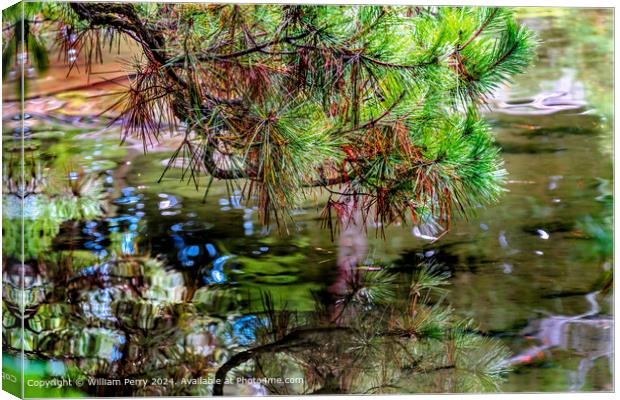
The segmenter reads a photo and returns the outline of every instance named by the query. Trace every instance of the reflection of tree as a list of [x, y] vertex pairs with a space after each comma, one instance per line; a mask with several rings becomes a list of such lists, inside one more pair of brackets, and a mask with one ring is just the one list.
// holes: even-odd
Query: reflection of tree
[[602, 212], [598, 215], [594, 216], [588, 215], [581, 218], [578, 222], [577, 227], [590, 239], [587, 245], [583, 245], [579, 246], [579, 257], [586, 258], [597, 261], [602, 264], [604, 272], [593, 290], [601, 290], [604, 294], [608, 294], [613, 285], [613, 196], [611, 183], [607, 180], [599, 179], [598, 190], [600, 194], [595, 199], [602, 204], [603, 208]]
[[571, 350], [579, 353], [581, 357], [577, 371], [570, 374], [571, 390], [581, 390], [586, 381], [586, 376], [593, 367], [596, 360], [603, 358], [607, 358], [610, 370], [613, 374], [613, 350], [612, 329], [613, 321], [610, 317], [598, 316], [601, 310], [597, 298], [600, 292], [592, 292], [585, 296], [588, 303], [589, 309], [584, 313], [575, 316], [557, 315], [550, 315], [540, 319], [532, 321], [524, 330], [541, 344], [529, 348], [509, 359], [508, 363], [512, 365], [530, 364], [540, 362], [550, 350]]
[[[546, 86], [556, 92], [558, 110], [572, 102], [576, 102], [594, 109], [597, 120], [599, 135], [599, 149], [606, 157], [613, 158], [613, 126], [614, 122], [613, 79], [613, 12], [608, 9], [562, 9], [558, 8], [544, 9], [522, 8], [516, 14], [527, 26], [537, 26], [543, 21], [549, 25], [539, 28], [541, 39], [548, 44], [539, 47], [539, 60], [536, 68], [531, 71], [538, 74], [555, 77], [553, 81], [543, 81]], [[539, 18], [541, 12], [550, 16], [545, 19]], [[528, 79], [533, 82], [538, 82], [542, 79]], [[528, 86], [525, 80], [523, 86]]]
[[[448, 277], [437, 274], [428, 265], [419, 265], [419, 272], [407, 288], [395, 284], [395, 276], [384, 270], [378, 272], [364, 269], [363, 273], [372, 275], [357, 283], [356, 295], [343, 297], [345, 312], [341, 313], [338, 323], [334, 323], [331, 313], [319, 306], [316, 310], [305, 315], [291, 315], [289, 311], [276, 312], [269, 307], [271, 301], [265, 301], [267, 318], [257, 325], [257, 346], [236, 354], [220, 367], [215, 377], [223, 383], [214, 387], [214, 394], [225, 393], [224, 379], [237, 367], [251, 365], [250, 373], [238, 371], [236, 375], [251, 378], [304, 377], [304, 383], [293, 384], [270, 381], [267, 385], [269, 392], [278, 394], [341, 393], [438, 392], [480, 391], [495, 388], [505, 370], [506, 351], [498, 342], [473, 334], [470, 322], [456, 321], [447, 307], [438, 302], [433, 305], [430, 301]], [[397, 296], [383, 292], [383, 296], [372, 296], [372, 292], [395, 287], [408, 296]], [[406, 305], [395, 299], [407, 298]]]
[[[26, 90], [29, 77], [34, 71], [45, 72], [49, 65], [48, 52], [38, 32], [37, 25], [42, 24], [39, 14], [44, 7], [44, 2], [20, 2], [2, 11], [3, 15], [3, 38], [4, 46], [2, 50], [2, 74], [3, 81], [8, 76], [16, 82], [22, 80]], [[21, 86], [16, 83], [17, 95], [21, 95]], [[25, 71], [29, 75], [26, 77], [22, 76]]]
[[[367, 241], [362, 219], [350, 218], [341, 231], [338, 263], [340, 271], [325, 300], [316, 299], [313, 309], [297, 311], [282, 303], [276, 306], [272, 295], [264, 292], [262, 304], [251, 315], [241, 312], [250, 300], [230, 282], [196, 277], [204, 267], [191, 272], [168, 267], [163, 261], [141, 255], [135, 241], [139, 222], [135, 215], [122, 213], [98, 222], [103, 198], [100, 182], [84, 174], [70, 175], [65, 185], [53, 185], [34, 169], [27, 197], [42, 199], [33, 222], [45, 216], [52, 227], [43, 244], [31, 247], [25, 263], [7, 262], [4, 275], [4, 350], [16, 354], [23, 349], [29, 359], [62, 360], [65, 377], [118, 379], [133, 378], [167, 378], [173, 381], [141, 387], [128, 385], [110, 386], [94, 381], [84, 389], [93, 395], [178, 395], [222, 393], [222, 386], [194, 385], [189, 379], [231, 377], [303, 377], [305, 384], [232, 385], [230, 390], [258, 390], [273, 393], [374, 393], [395, 391], [420, 392], [484, 390], [494, 388], [504, 370], [505, 350], [499, 344], [474, 334], [468, 323], [456, 321], [440, 300], [447, 277], [422, 264], [410, 284], [402, 285], [403, 278], [382, 265], [365, 265]], [[207, 250], [215, 268], [224, 276], [223, 265], [231, 258], [211, 245]], [[126, 189], [114, 203], [133, 205], [141, 197]], [[13, 173], [5, 176], [5, 196], [13, 196], [17, 185]], [[290, 256], [272, 254], [268, 262], [286, 265]], [[179, 247], [179, 254], [190, 253], [193, 243]], [[92, 251], [74, 250], [81, 241]], [[106, 235], [100, 231], [105, 225], [111, 231]], [[178, 242], [183, 232], [174, 230]], [[100, 248], [107, 236], [106, 251]]]
[[[279, 394], [445, 392], [481, 391], [496, 388], [506, 368], [507, 351], [497, 342], [474, 334], [470, 321], [457, 321], [449, 308], [441, 303], [448, 277], [432, 265], [420, 263], [407, 284], [403, 284], [403, 278], [382, 265], [367, 265], [367, 240], [361, 215], [354, 207], [343, 208], [343, 226], [339, 238], [338, 271], [334, 282], [329, 288], [329, 302], [317, 300], [314, 310], [306, 313], [294, 313], [285, 306], [277, 311], [271, 294], [263, 297], [262, 318], [256, 319], [256, 340], [249, 349], [237, 353], [220, 366], [215, 375], [214, 395], [227, 394], [225, 381], [242, 377], [261, 379], [269, 393]], [[303, 383], [277, 382], [278, 378], [303, 378]]]
[[[181, 274], [165, 270], [162, 263], [149, 258], [114, 256], [102, 263], [85, 257], [82, 264], [77, 264], [75, 254], [67, 253], [49, 261], [47, 270], [33, 271], [33, 275], [26, 283], [26, 306], [24, 340], [24, 350], [29, 358], [62, 359], [69, 376], [103, 377], [108, 378], [139, 376], [144, 378], [196, 373], [212, 365], [224, 349], [224, 324], [220, 318], [200, 316], [189, 298]], [[9, 270], [5, 279], [5, 339], [3, 345], [14, 352], [21, 350], [20, 342], [11, 340], [20, 328], [17, 298], [6, 296], [17, 289], [7, 287], [8, 282], [19, 279], [18, 273]], [[90, 388], [93, 394], [103, 395], [136, 394], [136, 388], [111, 387], [102, 385]], [[54, 274], [53, 270], [65, 272]]]
[[[69, 173], [66, 181], [50, 181], [50, 178], [41, 172], [42, 164], [26, 154], [25, 166], [21, 166], [15, 157], [6, 160], [6, 167], [3, 179], [3, 255], [13, 257], [22, 257], [26, 260], [35, 258], [49, 249], [52, 240], [58, 233], [63, 222], [97, 218], [103, 213], [103, 182], [95, 176], [78, 172]], [[22, 214], [24, 219], [23, 224], [24, 249], [22, 254], [21, 242]], [[24, 170], [25, 182], [22, 178], [21, 170]]]
[[[268, 383], [264, 388], [272, 393], [350, 393], [468, 391], [494, 389], [504, 371], [505, 350], [497, 342], [474, 334], [469, 323], [456, 321], [437, 295], [447, 278], [422, 265], [411, 286], [397, 284], [399, 278], [387, 269], [359, 268], [361, 277], [353, 295], [346, 295], [340, 300], [345, 311], [335, 323], [328, 305], [317, 301], [314, 311], [299, 313], [284, 306], [277, 310], [270, 295], [264, 295], [261, 309], [253, 315], [241, 315], [239, 300], [231, 300], [226, 319], [211, 311], [217, 297], [240, 298], [234, 290], [214, 285], [206, 287], [211, 297], [204, 297], [204, 290], [188, 290], [193, 284], [185, 280], [184, 275], [151, 258], [116, 254], [103, 259], [63, 251], [58, 256], [48, 259], [45, 269], [33, 269], [25, 283], [26, 299], [24, 350], [29, 358], [62, 359], [68, 376], [112, 379], [168, 377], [176, 384], [149, 385], [145, 387], [92, 385], [85, 389], [94, 395], [157, 395], [208, 394], [209, 386], [191, 384], [183, 379], [233, 376], [260, 377], [304, 377], [304, 385]], [[4, 348], [14, 352], [20, 351], [20, 342], [13, 339], [20, 326], [16, 299], [7, 285], [20, 275], [9, 269], [5, 278]], [[215, 385], [213, 393], [221, 393], [222, 387]], [[404, 304], [399, 298], [408, 293], [409, 297]]]

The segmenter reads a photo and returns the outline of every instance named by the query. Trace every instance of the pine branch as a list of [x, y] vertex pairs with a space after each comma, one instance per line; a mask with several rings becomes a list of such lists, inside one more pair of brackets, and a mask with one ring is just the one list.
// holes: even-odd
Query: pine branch
[[[169, 5], [152, 14], [133, 4], [70, 3], [83, 29], [111, 28], [128, 35], [140, 45], [148, 61], [142, 67], [159, 73], [142, 84], [134, 83], [130, 105], [124, 111], [126, 131], [142, 136], [144, 143], [161, 127], [157, 113], [167, 109], [188, 128], [183, 150], [192, 160], [181, 175], [195, 181], [198, 173], [206, 172], [212, 178], [230, 181], [245, 178], [257, 192], [259, 210], [266, 224], [272, 214], [277, 222], [302, 203], [310, 188], [324, 188], [335, 196], [352, 196], [364, 219], [371, 217], [384, 225], [410, 217], [414, 220], [432, 218], [448, 226], [453, 214], [467, 215], [479, 205], [495, 201], [499, 197], [504, 171], [488, 130], [477, 113], [461, 111], [475, 109], [492, 91], [532, 64], [535, 41], [528, 30], [516, 24], [508, 13], [498, 8], [439, 8], [433, 13], [396, 11], [369, 6], [355, 8], [323, 6], [253, 6], [251, 10], [242, 5], [191, 8]], [[462, 32], [472, 32], [461, 45]], [[330, 190], [330, 186], [344, 185], [344, 190]]]
[[495, 17], [497, 15], [499, 8], [494, 8], [490, 15], [488, 17], [483, 23], [472, 35], [463, 45], [457, 46], [457, 51], [462, 51], [474, 41], [487, 27]]

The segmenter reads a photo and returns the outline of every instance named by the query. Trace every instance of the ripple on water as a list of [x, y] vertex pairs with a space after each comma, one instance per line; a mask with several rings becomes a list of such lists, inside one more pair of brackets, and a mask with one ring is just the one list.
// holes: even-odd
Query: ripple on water
[[190, 233], [203, 231], [211, 229], [215, 225], [208, 222], [201, 221], [191, 220], [189, 221], [175, 224], [170, 227], [170, 230], [174, 232], [183, 232]]
[[584, 114], [589, 112], [588, 103], [585, 101], [572, 98], [572, 94], [567, 91], [560, 91], [556, 92], [543, 92], [531, 98], [526, 98], [506, 100], [495, 100], [493, 110], [505, 114], [523, 116], [561, 114]]
[[136, 189], [132, 187], [121, 188], [122, 195], [115, 199], [111, 201], [114, 203], [120, 205], [126, 205], [138, 203], [144, 196], [140, 194], [135, 195], [133, 194]]
[[165, 193], [161, 193], [157, 196], [161, 199], [158, 204], [158, 207], [160, 211], [160, 215], [165, 216], [172, 216], [180, 214], [181, 203], [177, 199], [176, 197]]

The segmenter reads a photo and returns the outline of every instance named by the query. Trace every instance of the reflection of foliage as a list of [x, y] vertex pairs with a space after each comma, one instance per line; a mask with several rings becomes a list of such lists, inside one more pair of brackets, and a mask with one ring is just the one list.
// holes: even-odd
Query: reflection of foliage
[[[600, 118], [600, 150], [606, 155], [613, 157], [614, 95], [613, 86], [614, 18], [612, 9], [559, 8], [520, 8], [515, 11], [517, 18], [527, 24], [533, 18], [533, 25], [539, 24], [540, 17], [547, 17], [545, 22], [550, 22], [550, 26], [541, 32], [541, 39], [555, 44], [540, 47], [541, 59], [536, 68], [539, 74], [561, 77], [565, 75], [575, 80], [574, 84], [585, 85], [585, 95], [589, 104]], [[577, 73], [574, 77], [571, 72]]]
[[350, 300], [356, 302], [367, 305], [380, 304], [387, 304], [394, 299], [394, 291], [395, 277], [383, 268], [377, 269], [367, 270], [364, 268], [356, 268], [355, 276], [348, 284]]
[[[30, 165], [27, 183], [21, 184], [21, 177], [11, 167], [15, 164], [10, 163], [9, 170], [4, 178], [3, 193], [3, 254], [15, 257], [21, 256], [26, 260], [40, 257], [50, 246], [52, 240], [59, 231], [61, 224], [66, 221], [77, 221], [87, 219], [93, 219], [103, 214], [103, 183], [101, 179], [91, 175], [75, 172], [70, 175], [66, 181], [51, 183], [48, 177], [42, 176], [35, 165]], [[23, 255], [21, 242], [22, 232], [22, 212], [24, 217], [23, 226], [24, 244]], [[23, 187], [27, 188], [25, 194], [19, 189]]]
[[595, 283], [595, 290], [602, 290], [605, 294], [612, 288], [613, 282], [613, 241], [614, 237], [613, 228], [613, 195], [612, 186], [608, 180], [599, 179], [599, 184], [598, 189], [601, 194], [597, 198], [603, 205], [603, 210], [600, 215], [594, 217], [590, 215], [583, 217], [577, 224], [578, 229], [587, 235], [589, 242], [586, 246], [580, 246], [580, 256], [592, 260], [596, 260], [603, 263], [604, 272], [599, 280]]
[[591, 216], [584, 217], [578, 224], [578, 228], [586, 234], [593, 241], [594, 245], [585, 246], [590, 253], [582, 255], [592, 257], [589, 259], [597, 259], [607, 261], [611, 260], [613, 253], [613, 232], [612, 228], [613, 224], [611, 215], [606, 215], [595, 219]]
[[[29, 291], [39, 288], [37, 296], [30, 296], [25, 319], [24, 350], [29, 357], [45, 360], [63, 357], [64, 377], [122, 379], [127, 378], [173, 378], [174, 383], [138, 387], [129, 385], [111, 386], [97, 384], [84, 387], [87, 392], [96, 395], [209, 395], [212, 386], [191, 384], [188, 379], [226, 377], [228, 372], [247, 377], [303, 377], [305, 384], [267, 382], [263, 386], [271, 393], [361, 393], [479, 391], [495, 389], [505, 370], [506, 351], [497, 341], [477, 335], [470, 322], [456, 320], [448, 307], [441, 305], [442, 288], [447, 277], [422, 267], [413, 282], [399, 286], [396, 275], [387, 270], [363, 270], [358, 287], [337, 322], [333, 323], [333, 304], [338, 310], [341, 300], [329, 305], [317, 301], [316, 310], [300, 313], [281, 304], [277, 310], [271, 294], [263, 294], [262, 307], [253, 315], [238, 314], [241, 299], [234, 289], [216, 294], [218, 287], [202, 286], [157, 260], [146, 257], [111, 255], [105, 260], [72, 256], [73, 252], [66, 253], [31, 272], [34, 278], [26, 282]], [[3, 347], [11, 353], [21, 350], [19, 338], [11, 333], [22, 325], [13, 298], [5, 296]], [[410, 302], [419, 297], [414, 313], [402, 314], [400, 301]], [[382, 288], [395, 287], [410, 296], [386, 296]], [[212, 305], [217, 296], [228, 296], [228, 305], [225, 310]], [[7, 271], [5, 286], [19, 270]], [[229, 315], [225, 321], [219, 315], [222, 311]], [[219, 394], [221, 388], [216, 385], [212, 393]]]
[[419, 268], [414, 274], [410, 288], [411, 305], [409, 311], [413, 316], [417, 311], [416, 305], [418, 301], [423, 295], [428, 296], [431, 292], [442, 293], [446, 291], [441, 287], [447, 284], [448, 275], [444, 273], [437, 273], [431, 268]]
[[[274, 294], [276, 304], [283, 298], [288, 299], [295, 298], [295, 307], [300, 311], [311, 310], [314, 306], [311, 293], [320, 288], [316, 275], [321, 271], [305, 267], [313, 262], [312, 249], [309, 245], [308, 237], [299, 235], [285, 240], [281, 238], [277, 240], [271, 235], [260, 239], [260, 244], [270, 251], [259, 254], [247, 254], [243, 255], [233, 254], [227, 249], [228, 245], [225, 241], [217, 241], [218, 256], [203, 269], [204, 274], [213, 276], [214, 271], [222, 272], [223, 267], [237, 269], [243, 272], [230, 277], [226, 272], [226, 280], [233, 280], [242, 285], [246, 291], [247, 299], [252, 302], [260, 303], [263, 292], [268, 291]], [[211, 277], [209, 281], [216, 282]]]
[[[235, 338], [226, 338], [227, 324], [218, 317], [197, 313], [201, 301], [198, 296], [193, 303], [191, 297], [196, 288], [178, 272], [170, 271], [162, 262], [149, 258], [112, 255], [105, 261], [77, 263], [72, 251], [47, 261], [47, 266], [32, 272], [37, 277], [26, 282], [26, 291], [31, 292], [37, 288], [45, 288], [36, 296], [26, 296], [29, 300], [25, 321], [24, 350], [30, 358], [49, 359], [64, 358], [65, 377], [79, 378], [104, 376], [111, 379], [137, 375], [143, 378], [160, 378], [164, 369], [169, 376], [183, 375], [189, 377], [210, 368], [227, 353], [227, 348], [236, 349]], [[8, 282], [19, 278], [20, 269], [9, 269], [5, 281], [3, 346], [11, 352], [19, 352], [21, 347], [18, 333], [21, 325], [17, 306], [13, 307], [20, 296], [7, 297], [19, 287], [9, 290]], [[91, 388], [94, 394], [139, 394], [141, 389], [127, 386], [122, 392], [120, 387], [107, 388], [101, 386]], [[156, 394], [159, 389], [175, 394], [175, 389], [148, 386], [143, 394]], [[186, 393], [181, 385], [178, 394]]]
[[[17, 75], [13, 78], [20, 83], [24, 69], [32, 65], [41, 73], [46, 71], [49, 65], [48, 54], [47, 50], [40, 36], [36, 27], [41, 21], [35, 19], [44, 7], [45, 2], [19, 2], [3, 10], [3, 38], [4, 46], [2, 50], [2, 76], [3, 82], [10, 71], [14, 71]], [[20, 85], [16, 85], [19, 94], [22, 91]], [[28, 79], [24, 77], [23, 81], [26, 86]], [[21, 68], [23, 64], [25, 68]]]
[[[259, 378], [288, 377], [304, 377], [304, 383], [277, 383], [269, 381], [266, 385], [270, 393], [283, 394], [316, 393], [395, 393], [484, 391], [495, 389], [507, 370], [504, 361], [508, 355], [506, 349], [496, 341], [473, 334], [471, 323], [455, 321], [449, 308], [428, 304], [429, 297], [445, 284], [447, 277], [422, 267], [410, 287], [409, 299], [417, 299], [422, 293], [424, 301], [417, 303], [414, 310], [403, 315], [395, 300], [385, 302], [386, 296], [375, 302], [373, 296], [367, 296], [361, 304], [355, 296], [345, 296], [335, 304], [346, 302], [346, 313], [340, 307], [337, 326], [332, 324], [330, 314], [319, 307], [316, 312], [301, 316], [286, 310], [278, 312], [273, 309], [273, 303], [268, 295], [265, 302], [266, 318], [257, 322], [257, 346], [236, 354], [220, 367], [215, 377], [223, 380], [241, 365], [252, 365], [250, 377]], [[357, 283], [368, 287], [351, 290], [352, 293], [371, 293], [374, 287], [394, 286], [395, 275], [386, 272], [382, 273], [369, 272], [372, 276]], [[222, 394], [223, 385], [215, 385], [213, 394]]]

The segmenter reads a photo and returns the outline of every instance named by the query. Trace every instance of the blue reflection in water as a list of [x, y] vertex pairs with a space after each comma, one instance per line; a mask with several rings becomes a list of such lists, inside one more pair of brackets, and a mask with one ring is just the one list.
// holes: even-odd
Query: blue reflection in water
[[131, 232], [125, 232], [127, 233], [123, 233], [121, 245], [121, 250], [123, 254], [130, 255], [135, 253], [135, 244], [134, 242], [137, 236], [135, 233]]
[[210, 243], [209, 243], [205, 245], [205, 247], [210, 257], [215, 257], [217, 253], [216, 249], [214, 245]]
[[117, 361], [121, 359], [123, 355], [123, 353], [116, 347], [114, 347], [110, 355], [110, 361]]
[[222, 256], [216, 259], [213, 264], [214, 266], [214, 268], [219, 269], [221, 270], [226, 262], [227, 261], [234, 257], [231, 255], [225, 255], [227, 256]]
[[[87, 238], [84, 244], [84, 248], [92, 251], [102, 259], [108, 256], [108, 252], [104, 247], [104, 242], [112, 237], [109, 235], [115, 233], [120, 233], [119, 240], [121, 254], [126, 255], [132, 255], [136, 253], [137, 249], [137, 241], [139, 237], [140, 229], [140, 223], [146, 214], [142, 211], [135, 210], [143, 208], [143, 204], [138, 202], [144, 196], [141, 194], [135, 194], [136, 189], [132, 187], [121, 188], [121, 196], [112, 200], [112, 202], [120, 206], [119, 215], [107, 218], [102, 221], [87, 221], [82, 229]], [[122, 209], [128, 206], [124, 213]]]
[[226, 340], [233, 340], [237, 343], [244, 346], [248, 346], [256, 341], [256, 336], [255, 332], [260, 322], [259, 318], [253, 315], [246, 315], [234, 319], [232, 323], [233, 335], [226, 333]]
[[[162, 247], [168, 255], [169, 262], [182, 268], [198, 268], [199, 280], [205, 284], [221, 284], [227, 282], [229, 278], [223, 268], [230, 268], [229, 262], [234, 255], [221, 255], [213, 243], [205, 243], [204, 231], [212, 228], [214, 224], [201, 220], [196, 220], [197, 213], [189, 212], [185, 221], [176, 221], [168, 227], [168, 240], [172, 240], [172, 246], [167, 244]], [[83, 230], [87, 238], [83, 246], [98, 255], [103, 263], [110, 253], [104, 247], [109, 246], [109, 239], [117, 243], [117, 252], [123, 255], [135, 255], [139, 253], [138, 244], [141, 238], [143, 221], [147, 216], [144, 210], [147, 206], [145, 196], [139, 189], [131, 186], [120, 189], [120, 195], [111, 201], [118, 205], [116, 215], [100, 221], [88, 221], [84, 226]], [[235, 192], [232, 196], [220, 199], [220, 205], [244, 210], [242, 225], [245, 235], [254, 235], [253, 215], [256, 209], [244, 207], [241, 203], [242, 196]], [[166, 193], [159, 193], [151, 202], [161, 214], [166, 211], [182, 212], [182, 199]], [[259, 251], [267, 251], [266, 247]], [[112, 184], [113, 179], [107, 181]], [[108, 170], [109, 177], [112, 171]], [[174, 250], [168, 251], [171, 246]]]
[[185, 249], [184, 250], [187, 255], [192, 257], [196, 257], [199, 253], [200, 250], [198, 246], [197, 245], [193, 245], [191, 246], [190, 246]]
[[[186, 243], [186, 238], [182, 237], [183, 232], [179, 226], [183, 224], [176, 224], [171, 227], [171, 231], [176, 233], [172, 234], [171, 237], [177, 250], [177, 260], [185, 267], [191, 267], [197, 265], [208, 265], [212, 268], [206, 267], [201, 270], [202, 279], [205, 284], [217, 284], [224, 283], [227, 279], [224, 270], [227, 261], [233, 258], [233, 255], [226, 255], [218, 257], [217, 250], [213, 244], [208, 243], [203, 246], [196, 244], [190, 244]], [[210, 258], [213, 262], [207, 262]]]
[[186, 246], [185, 240], [181, 235], [177, 234], [170, 235], [174, 242], [175, 246], [178, 250], [177, 254], [177, 258], [180, 262], [182, 266], [186, 267], [190, 267], [195, 264], [195, 260], [191, 259], [199, 256], [199, 251], [198, 246]]
[[122, 196], [113, 200], [113, 203], [120, 205], [125, 205], [138, 203], [142, 198], [143, 194], [133, 195], [135, 188], [131, 187], [127, 187], [122, 189], [121, 188]]
[[194, 265], [194, 261], [190, 258], [195, 258], [199, 256], [200, 252], [200, 247], [196, 245], [187, 246], [182, 248], [178, 253], [178, 258], [184, 266], [190, 266]]
[[234, 258], [234, 255], [225, 255], [219, 257], [214, 260], [212, 264], [212, 268], [205, 273], [203, 277], [203, 281], [208, 284], [215, 283], [217, 284], [226, 282], [226, 276], [224, 273], [224, 267], [228, 261]]

